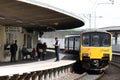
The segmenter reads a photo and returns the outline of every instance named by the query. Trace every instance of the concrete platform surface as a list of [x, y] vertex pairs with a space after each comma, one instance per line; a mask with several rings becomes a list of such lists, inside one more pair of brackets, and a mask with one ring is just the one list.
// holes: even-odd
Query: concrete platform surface
[[[62, 54], [60, 54], [60, 61], [55, 62], [55, 57], [47, 60], [41, 61], [32, 61], [28, 63], [26, 63], [18, 64], [19, 63], [18, 62], [14, 62], [14, 63], [13, 65], [8, 65], [0, 66], [0, 76], [10, 75], [13, 76], [11, 75], [16, 74], [20, 73], [18, 74], [29, 73], [35, 71], [45, 70], [50, 69], [57, 67], [63, 66], [74, 63], [75, 61], [73, 58], [72, 60], [70, 55]], [[17, 63], [17, 64], [15, 64], [16, 63]]]

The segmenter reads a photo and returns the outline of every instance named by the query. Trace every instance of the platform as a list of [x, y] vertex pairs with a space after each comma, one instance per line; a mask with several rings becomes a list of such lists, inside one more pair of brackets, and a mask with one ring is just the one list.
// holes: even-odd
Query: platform
[[[64, 54], [61, 53], [60, 56], [60, 61], [56, 62], [55, 61], [55, 57], [53, 57], [53, 58], [42, 61], [31, 61], [20, 63], [22, 62], [18, 62], [10, 63], [9, 61], [9, 65], [5, 64], [1, 66], [0, 67], [0, 76], [4, 76], [8, 75], [11, 76], [15, 74], [23, 75], [21, 74], [26, 73], [28, 73], [38, 71], [40, 71], [52, 69], [59, 67], [65, 66], [71, 64], [75, 63], [75, 60], [71, 58], [71, 56], [67, 54], [68, 55]], [[15, 64], [16, 63], [18, 64]], [[13, 65], [10, 65], [11, 64]]]

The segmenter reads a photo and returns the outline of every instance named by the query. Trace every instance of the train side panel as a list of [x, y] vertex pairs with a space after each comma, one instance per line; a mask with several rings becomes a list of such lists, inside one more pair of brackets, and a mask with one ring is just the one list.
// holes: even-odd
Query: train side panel
[[80, 44], [79, 40], [80, 42], [80, 35], [67, 35], [69, 36], [65, 37], [65, 52], [71, 54], [79, 55], [79, 50]]

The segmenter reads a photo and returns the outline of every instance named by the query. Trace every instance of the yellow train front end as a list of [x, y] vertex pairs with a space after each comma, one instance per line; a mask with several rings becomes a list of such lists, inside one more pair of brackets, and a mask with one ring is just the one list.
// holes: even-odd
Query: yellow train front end
[[107, 32], [92, 31], [90, 32], [84, 32], [81, 34], [80, 41], [81, 41], [80, 48], [80, 62], [81, 60], [83, 64], [82, 65], [85, 69], [92, 70], [104, 70], [108, 65], [112, 58], [112, 53], [111, 38], [111, 34]]

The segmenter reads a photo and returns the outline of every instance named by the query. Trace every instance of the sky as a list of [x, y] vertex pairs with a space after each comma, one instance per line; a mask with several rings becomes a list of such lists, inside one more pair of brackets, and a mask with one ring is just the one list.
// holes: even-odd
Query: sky
[[[113, 26], [120, 26], [120, 0], [113, 0], [114, 3], [112, 5], [112, 0], [41, 0], [41, 2], [49, 4], [53, 6], [67, 11], [75, 14], [81, 17], [85, 20], [85, 26], [81, 27], [84, 28], [99, 28]], [[91, 14], [91, 18], [90, 16]]]
[[[84, 19], [85, 23], [85, 25], [78, 29], [95, 28], [100, 28], [114, 26], [120, 26], [120, 0], [27, 0], [28, 1], [36, 1], [44, 3], [52, 6], [58, 8], [62, 9], [66, 11], [74, 14]], [[113, 1], [113, 5], [112, 2]]]

